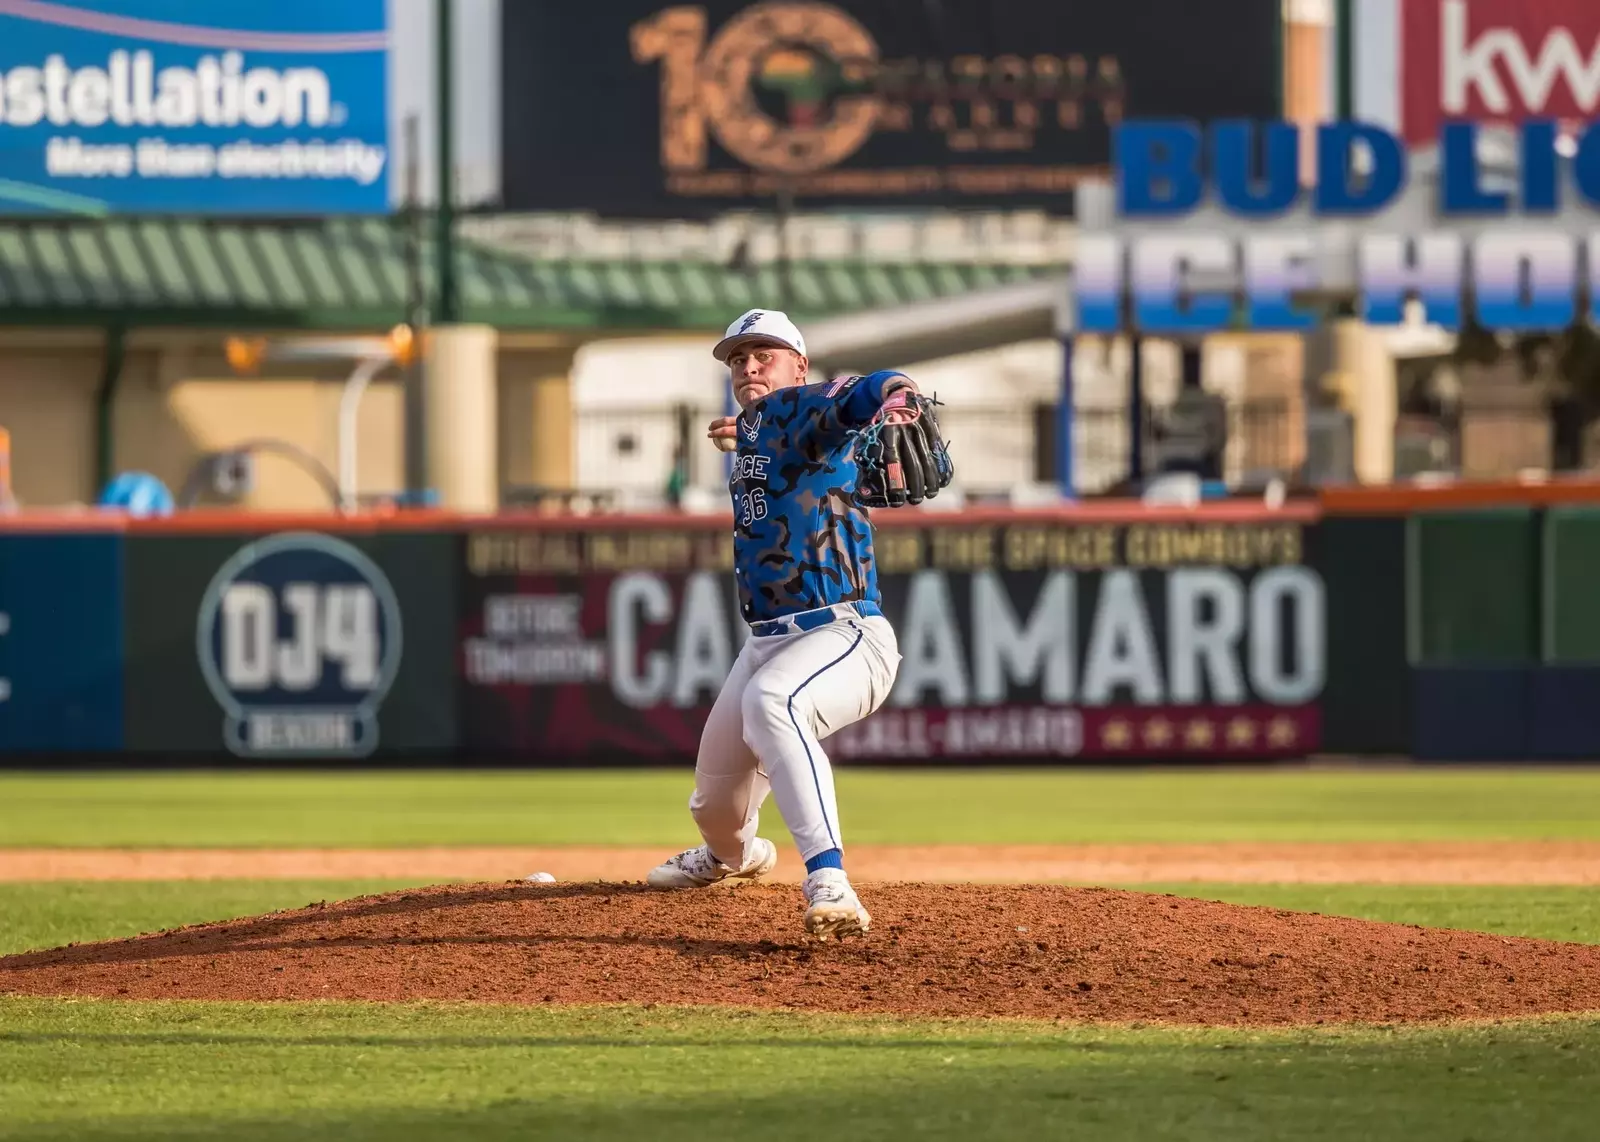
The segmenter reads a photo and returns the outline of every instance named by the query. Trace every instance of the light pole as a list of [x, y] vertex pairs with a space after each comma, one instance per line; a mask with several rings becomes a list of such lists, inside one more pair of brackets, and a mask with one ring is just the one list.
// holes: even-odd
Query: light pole
[[1355, 119], [1354, 0], [1337, 0], [1335, 20], [1336, 114], [1338, 120], [1348, 121]]
[[353, 513], [358, 505], [358, 416], [360, 403], [370, 383], [390, 363], [408, 363], [417, 347], [410, 327], [399, 324], [385, 337], [311, 337], [279, 341], [230, 339], [225, 347], [229, 363], [239, 373], [255, 372], [262, 363], [355, 363], [342, 388], [337, 421], [337, 480], [340, 510]]
[[441, 325], [460, 322], [460, 313], [454, 225], [454, 145], [453, 12], [451, 0], [435, 0], [436, 102], [437, 153], [436, 158], [437, 202], [435, 220], [437, 271], [436, 319]]

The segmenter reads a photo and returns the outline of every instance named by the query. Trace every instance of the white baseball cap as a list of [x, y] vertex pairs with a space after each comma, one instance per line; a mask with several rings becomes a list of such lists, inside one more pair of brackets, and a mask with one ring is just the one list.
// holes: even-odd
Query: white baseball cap
[[758, 341], [775, 342], [791, 349], [802, 356], [806, 356], [805, 341], [800, 331], [783, 311], [752, 309], [728, 325], [724, 339], [712, 350], [715, 360], [725, 363], [737, 345]]

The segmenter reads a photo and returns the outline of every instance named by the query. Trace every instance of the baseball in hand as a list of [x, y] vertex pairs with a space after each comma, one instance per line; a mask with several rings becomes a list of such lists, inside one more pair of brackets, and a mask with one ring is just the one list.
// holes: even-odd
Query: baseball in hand
[[718, 449], [724, 452], [735, 452], [738, 446], [737, 419], [732, 416], [722, 416], [711, 421], [707, 429], [707, 434]]

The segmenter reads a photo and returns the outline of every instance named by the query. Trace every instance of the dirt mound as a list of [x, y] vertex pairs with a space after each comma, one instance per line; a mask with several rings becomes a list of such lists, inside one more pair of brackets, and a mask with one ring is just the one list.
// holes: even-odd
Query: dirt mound
[[0, 992], [203, 999], [436, 999], [526, 1003], [704, 1003], [817, 1010], [1239, 1024], [1428, 1020], [1600, 1009], [1600, 948], [1397, 925], [1124, 891], [1069, 887], [881, 884], [866, 890], [875, 926], [866, 939], [821, 944], [801, 934], [799, 894], [789, 886], [750, 886], [664, 894], [636, 884], [508, 884], [409, 891], [110, 942], [0, 958]]

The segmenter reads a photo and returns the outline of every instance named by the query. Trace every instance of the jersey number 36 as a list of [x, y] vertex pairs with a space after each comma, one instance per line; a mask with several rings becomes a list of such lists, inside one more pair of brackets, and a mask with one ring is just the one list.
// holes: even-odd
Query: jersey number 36
[[752, 491], [743, 493], [740, 498], [740, 522], [744, 525], [748, 525], [757, 520], [765, 518], [768, 512], [765, 490], [758, 488]]

